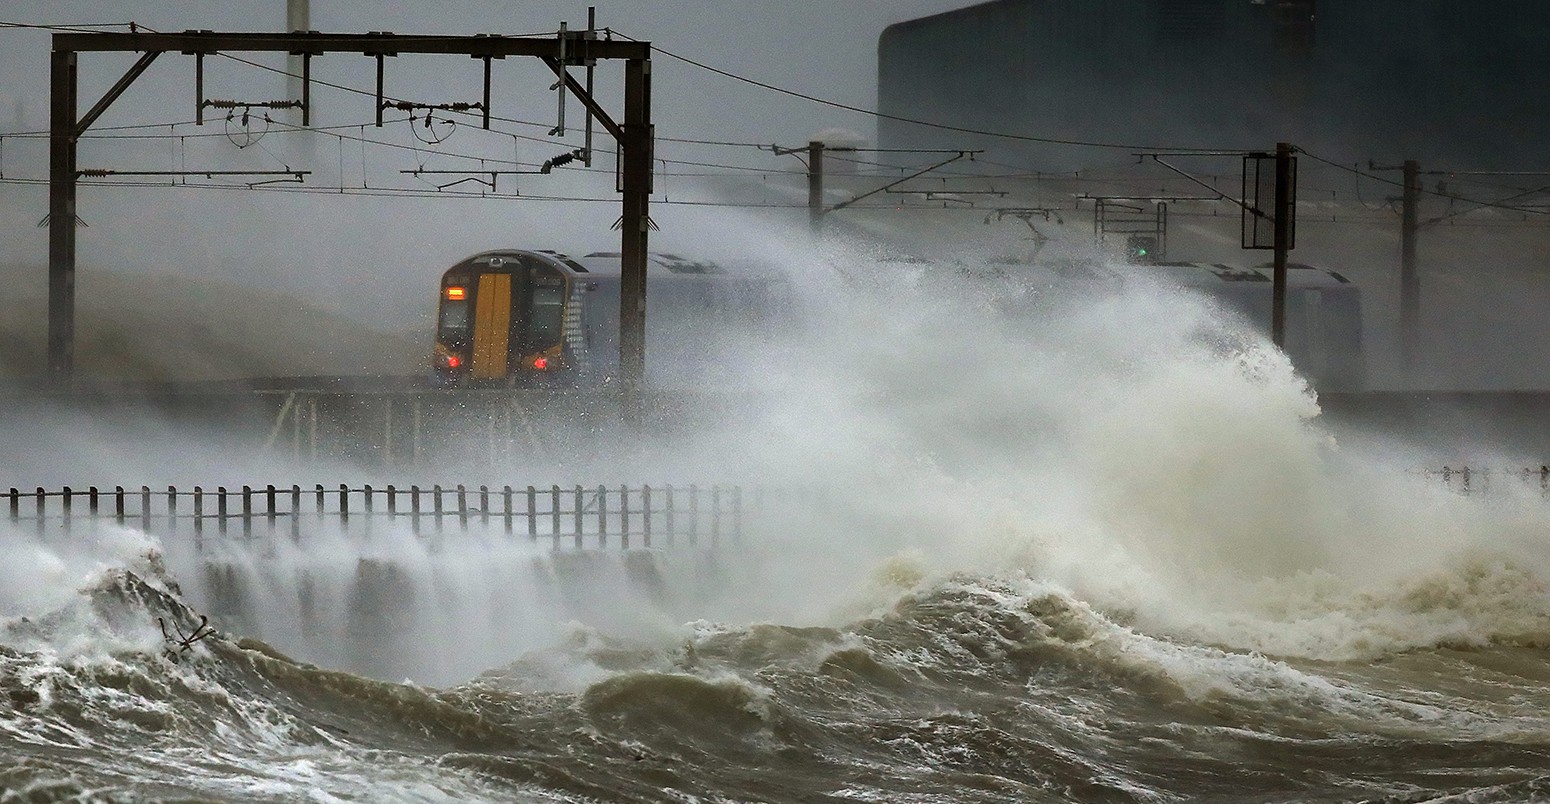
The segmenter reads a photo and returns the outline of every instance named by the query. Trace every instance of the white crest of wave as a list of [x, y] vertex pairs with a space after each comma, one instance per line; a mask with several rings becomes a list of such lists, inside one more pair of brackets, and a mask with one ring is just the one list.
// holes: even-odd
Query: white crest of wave
[[140, 531], [105, 523], [79, 538], [44, 540], [0, 526], [0, 538], [8, 544], [6, 561], [0, 561], [0, 631], [9, 647], [45, 652], [60, 659], [105, 658], [113, 650], [159, 651], [164, 642], [151, 613], [109, 624], [91, 604], [91, 589], [110, 580], [111, 573], [127, 570], [161, 590], [165, 574], [160, 565], [160, 544]]
[[[918, 549], [916, 575], [928, 580], [963, 571], [991, 574], [1026, 572], [1061, 583], [1104, 610], [1127, 612], [1140, 627], [1231, 648], [1337, 660], [1425, 646], [1550, 635], [1550, 601], [1542, 583], [1550, 574], [1542, 545], [1550, 514], [1537, 498], [1466, 499], [1416, 475], [1417, 459], [1400, 446], [1374, 439], [1343, 446], [1323, 420], [1315, 393], [1266, 337], [1210, 300], [1144, 279], [1082, 293], [996, 279], [997, 266], [884, 264], [864, 254], [843, 254], [843, 275], [817, 267], [800, 284], [809, 289], [809, 329], [769, 350], [767, 424], [755, 451], [767, 476], [826, 489], [839, 512], [796, 551], [811, 589], [861, 589], [865, 581], [834, 584], [826, 580], [875, 564], [877, 554]], [[807, 610], [823, 590], [792, 596], [773, 583], [767, 593]]]

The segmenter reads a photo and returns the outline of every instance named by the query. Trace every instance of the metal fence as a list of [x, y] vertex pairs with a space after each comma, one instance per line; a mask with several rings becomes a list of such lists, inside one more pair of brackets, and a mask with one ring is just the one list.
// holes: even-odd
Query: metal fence
[[113, 487], [113, 491], [38, 488], [28, 493], [12, 487], [6, 496], [9, 520], [16, 529], [34, 528], [40, 538], [107, 521], [161, 536], [191, 534], [198, 548], [207, 537], [246, 538], [283, 535], [299, 542], [310, 525], [369, 531], [375, 526], [407, 527], [416, 535], [498, 530], [509, 537], [551, 541], [556, 550], [563, 546], [630, 549], [718, 543], [742, 538], [745, 514], [743, 488], [736, 486], [597, 486], [501, 488], [453, 486], [342, 486], [275, 486], [203, 489]]
[[1426, 468], [1423, 473], [1427, 478], [1441, 482], [1453, 491], [1463, 494], [1485, 493], [1494, 489], [1507, 487], [1537, 489], [1546, 496], [1550, 496], [1550, 464], [1537, 467], [1499, 468], [1461, 466], [1457, 467]]

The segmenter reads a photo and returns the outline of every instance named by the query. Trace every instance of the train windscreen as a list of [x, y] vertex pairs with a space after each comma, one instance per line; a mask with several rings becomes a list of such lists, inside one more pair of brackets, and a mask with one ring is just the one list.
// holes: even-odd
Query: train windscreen
[[449, 342], [466, 342], [469, 334], [469, 319], [468, 302], [464, 300], [444, 300], [441, 306], [438, 328], [442, 339]]

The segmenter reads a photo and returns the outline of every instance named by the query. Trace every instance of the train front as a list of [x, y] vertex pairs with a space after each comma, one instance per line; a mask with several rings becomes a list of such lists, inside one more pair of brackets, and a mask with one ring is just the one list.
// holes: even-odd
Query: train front
[[502, 251], [481, 253], [460, 262], [444, 273], [440, 287], [435, 344], [432, 358], [433, 382], [439, 387], [516, 386], [562, 382], [570, 367], [566, 346], [567, 303], [572, 281], [559, 259], [533, 252]]

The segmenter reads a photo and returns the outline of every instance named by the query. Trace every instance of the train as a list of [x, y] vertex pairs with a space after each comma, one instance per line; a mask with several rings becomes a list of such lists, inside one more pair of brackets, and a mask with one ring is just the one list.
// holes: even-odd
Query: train
[[[1300, 263], [1287, 264], [1284, 351], [1300, 373], [1315, 388], [1322, 391], [1358, 391], [1366, 388], [1366, 354], [1363, 330], [1362, 288], [1337, 270]], [[1232, 266], [1218, 263], [1162, 262], [1133, 268], [1205, 294], [1268, 334], [1272, 315], [1273, 263], [1246, 266]]]
[[[482, 252], [461, 260], [442, 274], [432, 361], [433, 383], [438, 387], [582, 387], [607, 385], [618, 380], [621, 255], [617, 252], [593, 252], [577, 258], [552, 250], [503, 249]], [[733, 342], [726, 334], [762, 320], [778, 305], [772, 301], [772, 277], [732, 271], [716, 263], [652, 251], [648, 256], [647, 332], [648, 378], [660, 385], [708, 382], [723, 364], [716, 353]]]
[[[1272, 316], [1273, 264], [1244, 265], [1182, 261], [1137, 263], [1066, 257], [1002, 267], [1022, 285], [1044, 291], [1043, 296], [1058, 299], [1073, 292], [1119, 291], [1128, 287], [1172, 286], [1203, 296], [1268, 335]], [[1303, 377], [1318, 391], [1358, 391], [1367, 388], [1362, 288], [1337, 270], [1300, 263], [1288, 263], [1284, 351]]]
[[[621, 262], [619, 252], [592, 252], [576, 259], [553, 250], [505, 250], [484, 251], [460, 261], [442, 274], [432, 362], [433, 382], [437, 387], [603, 387], [618, 379]], [[771, 338], [779, 311], [791, 309], [792, 290], [777, 271], [730, 271], [716, 263], [657, 252], [648, 254], [647, 377], [655, 386], [712, 385], [733, 379], [738, 335], [761, 330]], [[1201, 293], [1267, 331], [1271, 317], [1272, 273], [1271, 265], [1235, 266], [1220, 263], [1158, 262], [1139, 265], [1087, 259], [1052, 259], [1013, 266], [982, 266], [959, 272], [969, 281], [1008, 281], [1039, 292], [1011, 296], [1012, 305], [1036, 298], [1059, 301], [1063, 289], [1072, 293], [1162, 282]], [[1302, 374], [1319, 391], [1355, 391], [1366, 387], [1361, 288], [1337, 271], [1293, 262], [1288, 268], [1285, 351]], [[1037, 312], [1030, 307], [1009, 314]]]

